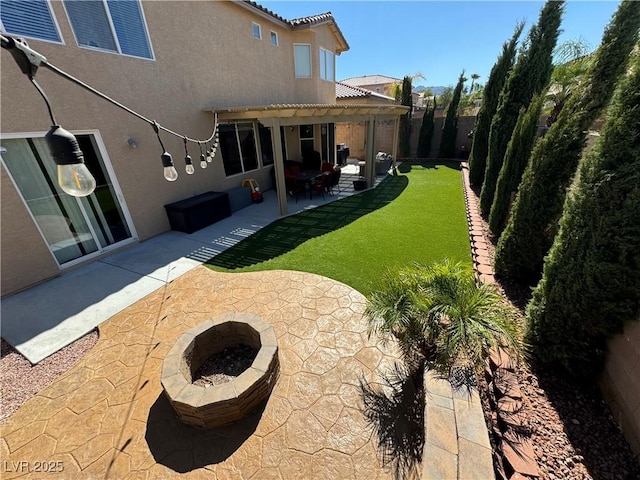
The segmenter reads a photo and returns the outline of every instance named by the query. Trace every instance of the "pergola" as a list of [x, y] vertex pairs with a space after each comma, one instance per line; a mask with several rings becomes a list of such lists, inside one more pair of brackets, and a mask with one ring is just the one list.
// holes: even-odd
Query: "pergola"
[[394, 120], [395, 124], [392, 153], [394, 166], [397, 153], [399, 126], [399, 117], [408, 112], [408, 107], [400, 105], [364, 105], [310, 104], [272, 104], [272, 105], [227, 108], [214, 108], [206, 110], [217, 113], [219, 122], [250, 121], [258, 121], [266, 127], [270, 127], [274, 154], [274, 167], [279, 206], [281, 215], [287, 215], [287, 196], [284, 173], [284, 161], [282, 153], [282, 144], [279, 132], [281, 126], [292, 126], [310, 124], [318, 124], [362, 121], [366, 124], [365, 149], [365, 177], [368, 185], [373, 185], [375, 175], [374, 160], [375, 125], [378, 120]]

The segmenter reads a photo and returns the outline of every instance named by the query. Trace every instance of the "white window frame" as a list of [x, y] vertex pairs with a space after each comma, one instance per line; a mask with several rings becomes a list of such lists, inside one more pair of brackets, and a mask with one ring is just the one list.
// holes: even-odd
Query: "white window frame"
[[[54, 44], [65, 45], [64, 39], [59, 25], [51, 4], [51, 0], [44, 0], [47, 6], [55, 28], [59, 38], [60, 38], [60, 41], [45, 39], [37, 37], [20, 34], [21, 38], [36, 40]], [[4, 26], [0, 18], [0, 29], [3, 33], [14, 36], [19, 35], [7, 31]]]
[[[321, 79], [326, 81], [335, 82], [335, 54], [331, 51], [320, 46], [319, 51], [320, 77]], [[330, 76], [327, 74], [329, 62], [327, 61], [330, 57], [331, 74]]]
[[270, 34], [271, 45], [275, 46], [279, 46], [279, 40], [277, 32], [273, 31], [271, 31]]
[[[256, 126], [255, 121], [244, 121], [246, 122], [239, 121], [237, 122], [228, 122], [225, 124], [234, 126], [235, 137], [239, 155], [240, 157], [240, 163], [242, 171], [227, 176], [224, 166], [224, 156], [220, 150], [222, 157], [222, 167], [225, 174], [225, 178], [231, 178], [243, 175], [249, 172], [254, 172], [263, 168], [259, 155], [260, 149], [259, 143], [257, 137], [258, 132]], [[238, 124], [251, 124], [252, 128], [255, 152], [256, 152], [256, 169], [247, 170], [243, 159], [241, 142], [240, 142], [238, 130]]]
[[[262, 40], [262, 34], [261, 25], [255, 22], [252, 22], [252, 35], [254, 39], [258, 40]], [[256, 37], [256, 26], [257, 28], [257, 33], [258, 35]]]
[[[93, 135], [105, 168], [110, 178], [113, 188], [122, 210], [123, 215], [128, 224], [131, 236], [123, 241], [104, 247], [99, 247], [97, 251], [80, 257], [70, 261], [60, 264], [48, 243], [45, 236], [36, 219], [28, 206], [24, 197], [3, 159], [0, 162], [12, 183], [25, 208], [26, 209], [41, 237], [55, 263], [61, 271], [104, 255], [104, 254], [128, 244], [138, 241], [139, 238], [131, 215], [114, 170], [105, 145], [99, 131], [94, 129], [88, 130], [74, 130], [70, 132], [76, 135]], [[13, 139], [44, 138], [48, 132], [31, 132], [9, 133], [0, 135], [0, 141], [4, 139]], [[93, 231], [93, 227], [87, 222], [89, 228]]]
[[104, 8], [108, 23], [111, 29], [111, 31], [117, 51], [114, 51], [80, 44], [76, 35], [69, 13], [63, 0], [62, 3], [66, 13], [70, 28], [73, 34], [77, 46], [84, 49], [123, 56], [133, 58], [144, 60], [155, 61], [155, 56], [143, 7], [141, 0], [137, 0], [140, 8], [141, 18], [147, 39], [151, 56], [151, 58], [144, 57], [127, 54], [122, 52], [118, 36], [114, 26], [110, 11], [106, 0], [93, 0], [103, 2]]
[[[294, 72], [296, 78], [313, 78], [313, 68], [312, 53], [311, 44], [305, 43], [294, 43], [293, 47], [294, 49]], [[298, 66], [299, 65], [298, 60], [296, 56], [296, 48], [301, 46], [308, 47], [309, 57], [308, 67], [309, 73], [308, 75], [298, 75]]]

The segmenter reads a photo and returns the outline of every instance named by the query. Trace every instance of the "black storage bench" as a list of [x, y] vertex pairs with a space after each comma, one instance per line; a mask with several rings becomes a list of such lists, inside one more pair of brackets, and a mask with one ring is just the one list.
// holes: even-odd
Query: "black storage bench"
[[207, 192], [202, 194], [180, 201], [165, 205], [170, 224], [172, 230], [188, 233], [192, 233], [227, 217], [231, 216], [230, 204], [227, 192]]

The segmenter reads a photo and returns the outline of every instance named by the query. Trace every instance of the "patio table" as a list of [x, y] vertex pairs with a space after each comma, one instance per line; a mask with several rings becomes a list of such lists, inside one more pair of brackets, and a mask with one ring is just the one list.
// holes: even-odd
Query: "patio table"
[[302, 171], [295, 175], [295, 181], [300, 183], [304, 183], [305, 185], [309, 185], [309, 191], [310, 199], [312, 199], [312, 190], [310, 186], [314, 179], [323, 174], [321, 171], [313, 170], [308, 170], [306, 171]]

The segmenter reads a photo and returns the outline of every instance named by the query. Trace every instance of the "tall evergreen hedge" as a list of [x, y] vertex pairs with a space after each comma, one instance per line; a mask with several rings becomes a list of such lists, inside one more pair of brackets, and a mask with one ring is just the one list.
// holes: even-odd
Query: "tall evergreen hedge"
[[640, 2], [623, 0], [605, 31], [601, 45], [597, 51], [586, 80], [580, 89], [571, 96], [560, 113], [558, 120], [535, 146], [522, 179], [509, 221], [496, 248], [495, 271], [499, 276], [510, 277], [520, 282], [534, 284], [540, 279], [544, 258], [552, 244], [563, 207], [566, 191], [575, 174], [589, 128], [612, 96], [616, 82], [625, 71], [631, 51], [637, 41], [640, 24]]
[[403, 79], [401, 94], [401, 105], [408, 106], [410, 111], [400, 117], [399, 134], [399, 155], [403, 158], [408, 158], [410, 155], [411, 121], [413, 104], [412, 95], [412, 80], [410, 76], [405, 76]]
[[520, 108], [528, 106], [534, 95], [541, 92], [547, 85], [550, 79], [552, 70], [552, 55], [556, 44], [564, 6], [564, 1], [547, 0], [540, 14], [538, 23], [531, 28], [526, 43], [528, 48], [520, 54], [500, 96], [498, 108], [492, 121], [489, 139], [489, 148], [483, 184], [480, 199], [481, 212], [485, 216], [489, 216], [497, 181], [505, 153], [519, 114]]
[[420, 130], [416, 155], [417, 158], [428, 158], [429, 153], [431, 146], [434, 129], [434, 118], [436, 107], [436, 101], [434, 96], [433, 105], [430, 104], [424, 114], [422, 121]]
[[503, 164], [498, 178], [497, 185], [489, 217], [489, 230], [496, 237], [500, 236], [506, 224], [513, 197], [517, 190], [531, 153], [534, 143], [537, 138], [538, 123], [544, 101], [544, 95], [537, 95], [529, 105], [527, 109], [522, 108], [512, 135], [508, 145]]
[[640, 54], [635, 54], [632, 73], [620, 81], [603, 130], [596, 146], [583, 160], [576, 183], [566, 200], [558, 234], [544, 266], [544, 273], [527, 308], [529, 323], [527, 336], [537, 350], [538, 356], [545, 362], [560, 366], [572, 374], [583, 377], [593, 376], [601, 366], [608, 338], [621, 331], [626, 321], [638, 321], [640, 314], [640, 162]]
[[474, 129], [473, 140], [469, 158], [469, 178], [472, 185], [481, 186], [484, 178], [488, 148], [489, 133], [492, 119], [497, 109], [500, 93], [513, 66], [515, 58], [517, 43], [525, 24], [521, 22], [516, 27], [511, 39], [503, 44], [502, 51], [491, 71], [483, 92], [482, 101]]
[[460, 75], [456, 87], [455, 87], [452, 99], [447, 108], [446, 115], [444, 122], [439, 152], [439, 158], [456, 158], [456, 144], [458, 117], [458, 107], [460, 102], [463, 86], [466, 79], [463, 71]]

